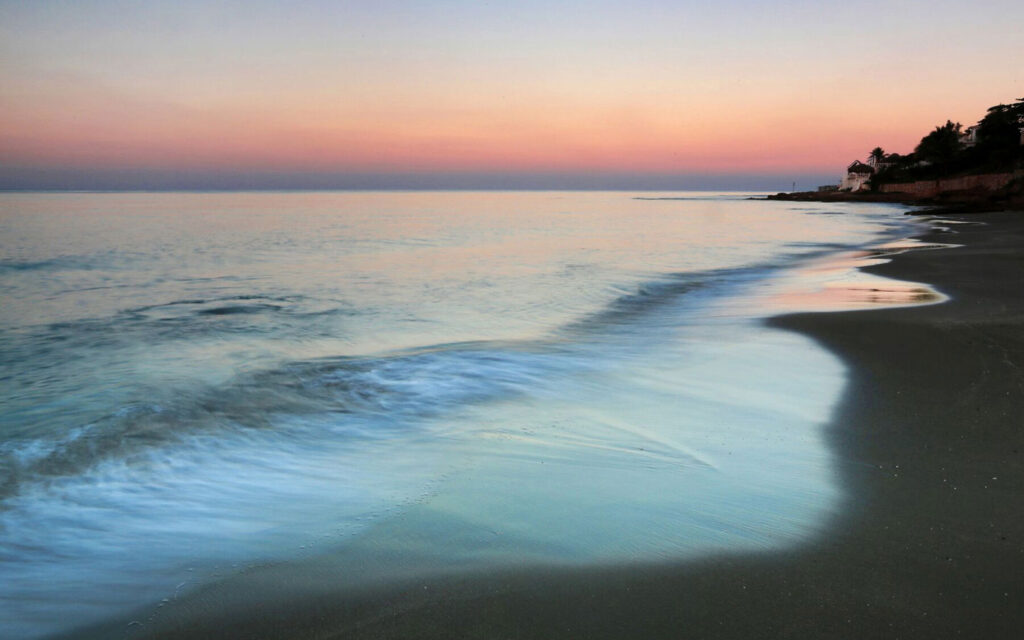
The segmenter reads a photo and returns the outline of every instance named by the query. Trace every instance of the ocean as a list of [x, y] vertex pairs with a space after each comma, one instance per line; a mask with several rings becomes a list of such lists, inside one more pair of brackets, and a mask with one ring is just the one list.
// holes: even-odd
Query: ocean
[[199, 589], [268, 564], [347, 562], [360, 570], [338, 573], [337, 581], [380, 582], [419, 572], [485, 571], [506, 566], [589, 565], [677, 561], [718, 553], [780, 550], [812, 540], [842, 511], [845, 499], [825, 432], [846, 383], [846, 365], [808, 338], [769, 327], [764, 319], [784, 312], [836, 308], [824, 291], [871, 291], [870, 300], [845, 300], [843, 309], [885, 300], [886, 287], [854, 271], [866, 248], [893, 245], [917, 230], [901, 206], [775, 202], [744, 193], [506, 192], [254, 192], [250, 193], [6, 193], [0, 202], [0, 636], [31, 639], [116, 617], [144, 625]]

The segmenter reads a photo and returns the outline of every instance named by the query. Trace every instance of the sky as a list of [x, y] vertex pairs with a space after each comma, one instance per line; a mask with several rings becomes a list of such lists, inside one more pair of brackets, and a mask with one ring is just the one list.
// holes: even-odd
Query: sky
[[907, 153], [926, 132], [949, 119], [969, 124], [983, 117], [986, 107], [1024, 97], [1024, 4], [1018, 0], [786, 1], [759, 0], [586, 2], [405, 0], [262, 2], [177, 1], [0, 0], [0, 189], [25, 188], [651, 188], [770, 189], [837, 181], [847, 163], [877, 147]]

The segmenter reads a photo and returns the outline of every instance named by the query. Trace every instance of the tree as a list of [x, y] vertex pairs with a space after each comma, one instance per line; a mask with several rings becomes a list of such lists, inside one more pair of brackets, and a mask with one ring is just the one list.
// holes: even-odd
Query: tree
[[938, 126], [921, 140], [914, 152], [919, 159], [933, 164], [940, 164], [949, 162], [955, 157], [960, 149], [960, 138], [961, 124], [947, 120], [946, 125]]
[[989, 108], [987, 114], [979, 123], [977, 147], [987, 153], [1004, 154], [1016, 152], [1020, 145], [1021, 135], [1020, 131], [1024, 124], [1024, 99], [1020, 99], [1015, 103], [1009, 105], [1001, 104]]
[[880, 147], [876, 147], [871, 151], [868, 158], [874, 160], [874, 163], [876, 166], [885, 159], [886, 155], [884, 150]]

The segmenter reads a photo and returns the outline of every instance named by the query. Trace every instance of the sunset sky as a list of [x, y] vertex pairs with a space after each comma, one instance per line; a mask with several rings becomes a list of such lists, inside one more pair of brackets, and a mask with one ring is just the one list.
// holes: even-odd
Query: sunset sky
[[936, 0], [820, 2], [686, 1], [489, 2], [376, 0], [363, 2], [0, 1], [0, 188], [579, 187], [640, 188], [779, 188], [837, 179], [844, 165], [877, 146], [908, 153], [923, 134], [947, 118], [973, 124], [990, 105], [1024, 97], [1024, 2], [987, 0], [971, 3]]

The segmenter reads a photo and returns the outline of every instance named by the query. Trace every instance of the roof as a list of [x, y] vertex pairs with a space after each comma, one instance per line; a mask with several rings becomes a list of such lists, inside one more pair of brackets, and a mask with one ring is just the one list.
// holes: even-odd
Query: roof
[[856, 159], [848, 168], [848, 173], [869, 174], [874, 173], [874, 169], [869, 165], [862, 162]]

